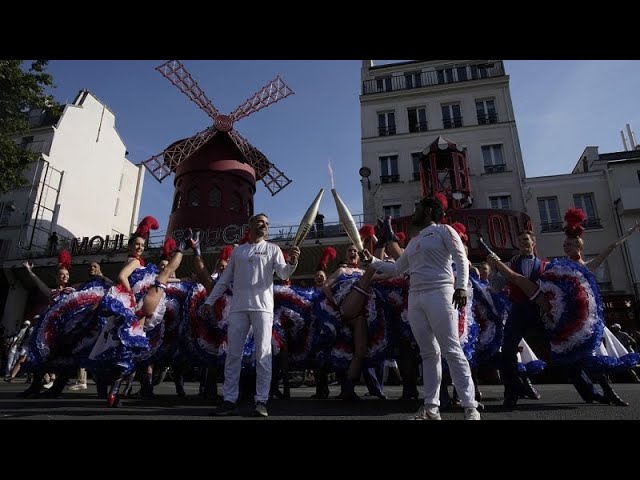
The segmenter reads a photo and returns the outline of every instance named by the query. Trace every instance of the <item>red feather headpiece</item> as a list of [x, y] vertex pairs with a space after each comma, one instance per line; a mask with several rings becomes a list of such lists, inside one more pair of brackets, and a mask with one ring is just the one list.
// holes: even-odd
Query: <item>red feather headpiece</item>
[[173, 238], [169, 237], [171, 238], [166, 239], [164, 243], [162, 248], [163, 254], [161, 258], [161, 259], [165, 260], [169, 260], [171, 257], [173, 252], [176, 250], [177, 246], [176, 242]]
[[337, 257], [337, 252], [335, 248], [331, 247], [326, 247], [323, 251], [321, 259], [315, 271], [321, 270], [325, 271], [328, 267], [329, 262], [333, 260]]
[[566, 235], [572, 237], [580, 237], [584, 231], [584, 227], [582, 225], [586, 219], [586, 216], [583, 210], [578, 208], [570, 208], [565, 214], [565, 219], [566, 223], [565, 230]]
[[233, 251], [234, 246], [228, 245], [221, 249], [220, 256], [220, 260], [228, 261]]
[[396, 236], [401, 244], [404, 245], [406, 240], [406, 236], [404, 232], [399, 231], [399, 232], [396, 233]]
[[63, 250], [59, 252], [58, 261], [58, 269], [64, 269], [69, 270], [72, 263], [72, 257], [69, 251], [67, 250]]
[[451, 226], [459, 235], [463, 243], [466, 244], [468, 243], [468, 236], [466, 233], [466, 229], [465, 225], [459, 222], [454, 222], [456, 223], [451, 224]]
[[247, 230], [244, 235], [241, 239], [239, 243], [241, 244], [248, 243], [250, 239], [250, 230]]
[[433, 195], [433, 197], [441, 203], [443, 210], [443, 212], [446, 212], [448, 208], [448, 201], [446, 196], [442, 193], [438, 192]]
[[365, 242], [371, 238], [375, 235], [375, 230], [373, 225], [366, 224], [362, 226], [363, 227], [359, 230], [360, 236], [362, 241]]
[[145, 240], [149, 238], [149, 234], [150, 230], [155, 230], [159, 229], [159, 224], [157, 220], [152, 216], [145, 216], [142, 220], [133, 235], [139, 236], [145, 239]]

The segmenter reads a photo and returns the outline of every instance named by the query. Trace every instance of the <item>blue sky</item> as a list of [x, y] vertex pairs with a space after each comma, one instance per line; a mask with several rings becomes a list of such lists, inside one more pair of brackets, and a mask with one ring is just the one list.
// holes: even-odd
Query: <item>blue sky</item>
[[[221, 113], [229, 113], [278, 74], [296, 94], [237, 122], [236, 129], [294, 181], [273, 198], [260, 181], [254, 198], [255, 211], [269, 213], [271, 226], [296, 225], [321, 187], [327, 189], [320, 209], [328, 223], [337, 220], [327, 165], [332, 160], [336, 189], [353, 214], [362, 213], [361, 185], [358, 170], [361, 164], [359, 95], [361, 60], [271, 60], [239, 61], [183, 60], [185, 66]], [[623, 150], [619, 132], [628, 124], [640, 129], [637, 89], [640, 84], [640, 61], [505, 61], [527, 176], [537, 176], [569, 173], [584, 148], [591, 145], [599, 146], [601, 153]], [[162, 151], [175, 140], [187, 137], [209, 126], [211, 119], [154, 69], [165, 60], [123, 61], [51, 60], [48, 68], [57, 86], [52, 92], [59, 102], [71, 102], [80, 89], [87, 88], [116, 114], [116, 126], [129, 152], [129, 160], [138, 163]], [[164, 231], [169, 216], [173, 192], [173, 175], [160, 184], [146, 172], [140, 215], [155, 215]]]

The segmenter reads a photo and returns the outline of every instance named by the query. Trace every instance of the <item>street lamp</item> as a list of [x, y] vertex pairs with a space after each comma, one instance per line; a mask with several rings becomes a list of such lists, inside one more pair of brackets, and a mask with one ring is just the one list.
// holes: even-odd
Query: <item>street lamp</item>
[[371, 174], [371, 169], [365, 166], [364, 166], [359, 169], [359, 175], [362, 177], [361, 182], [362, 183], [366, 178], [367, 182], [367, 187], [369, 191], [370, 189], [370, 180], [369, 178]]

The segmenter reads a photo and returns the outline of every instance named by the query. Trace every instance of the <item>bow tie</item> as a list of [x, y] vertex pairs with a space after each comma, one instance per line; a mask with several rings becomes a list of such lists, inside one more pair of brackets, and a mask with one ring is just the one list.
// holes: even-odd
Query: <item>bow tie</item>
[[528, 259], [533, 259], [535, 258], [534, 255], [521, 255], [521, 258]]

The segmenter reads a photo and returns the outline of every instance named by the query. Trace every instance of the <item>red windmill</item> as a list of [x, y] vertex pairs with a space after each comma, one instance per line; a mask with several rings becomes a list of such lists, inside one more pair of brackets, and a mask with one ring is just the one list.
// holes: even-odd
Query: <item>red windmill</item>
[[190, 227], [202, 230], [201, 238], [203, 245], [229, 244], [238, 242], [242, 236], [243, 227], [253, 212], [253, 197], [257, 180], [262, 180], [273, 196], [291, 183], [290, 179], [234, 129], [235, 122], [294, 93], [278, 76], [240, 105], [230, 115], [223, 115], [217, 110], [180, 61], [171, 60], [155, 68], [214, 120], [212, 125], [191, 137], [176, 141], [161, 153], [143, 162], [151, 174], [160, 182], [174, 171], [176, 175], [174, 182], [175, 190], [172, 208], [167, 230], [168, 235], [172, 233], [179, 239], [183, 230]]

